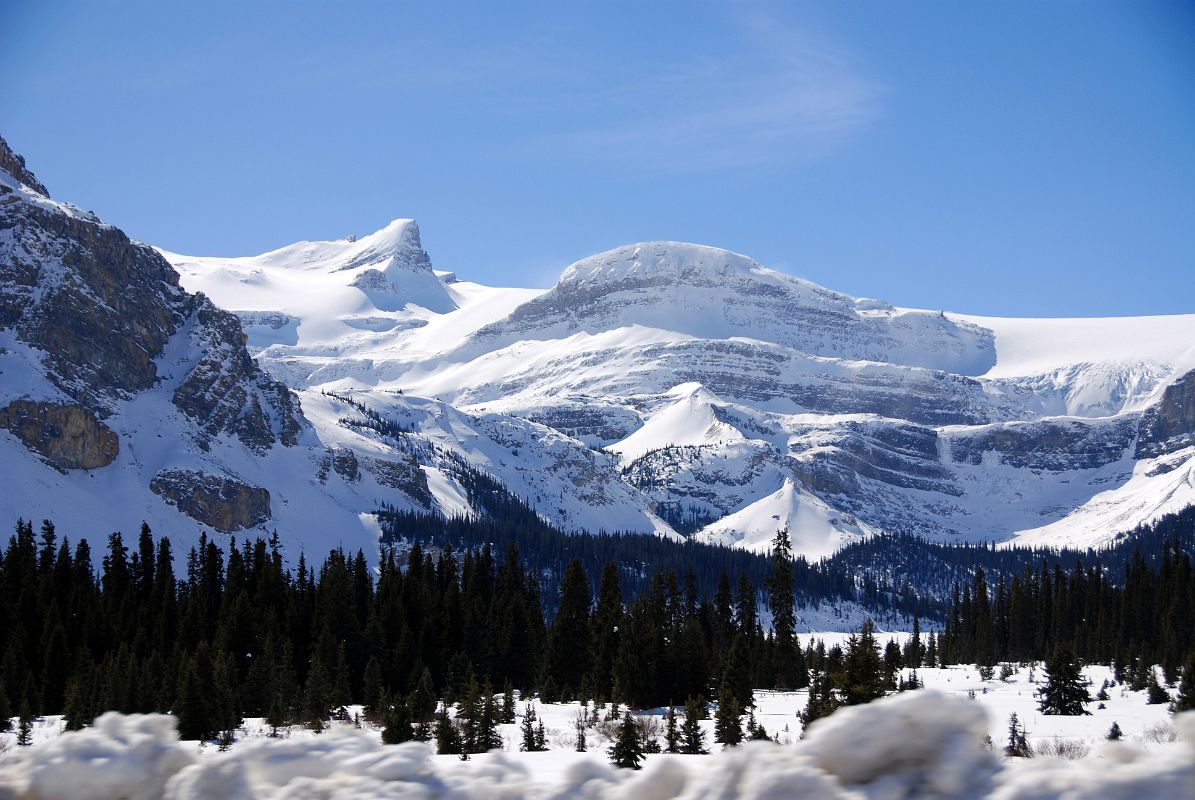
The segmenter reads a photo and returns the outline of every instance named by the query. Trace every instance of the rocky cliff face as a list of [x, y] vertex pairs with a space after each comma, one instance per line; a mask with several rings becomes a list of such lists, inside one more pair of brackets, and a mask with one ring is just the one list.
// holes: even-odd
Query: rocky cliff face
[[213, 306], [206, 298], [182, 291], [175, 270], [152, 248], [130, 241], [123, 232], [67, 205], [50, 200], [43, 187], [23, 167], [23, 162], [0, 140], [0, 162], [20, 170], [0, 181], [0, 329], [10, 329], [14, 339], [40, 358], [43, 377], [62, 395], [101, 419], [112, 413], [115, 403], [160, 385], [160, 361], [175, 335], [186, 328], [192, 365], [174, 392], [173, 403], [197, 423], [201, 440], [226, 433], [257, 449], [295, 444], [302, 422], [295, 402], [285, 387], [259, 370], [247, 353], [237, 318]]
[[1165, 389], [1160, 402], [1148, 409], [1142, 417], [1138, 432], [1137, 457], [1161, 456], [1195, 445], [1195, 370], [1188, 372]]
[[114, 461], [119, 452], [119, 441], [117, 435], [93, 414], [83, 407], [17, 400], [0, 409], [0, 426], [14, 434], [26, 447], [38, 453], [56, 468], [64, 471], [75, 469], [91, 470], [106, 467]]
[[220, 532], [229, 533], [253, 527], [271, 519], [270, 494], [263, 488], [249, 485], [239, 480], [225, 476], [215, 476], [191, 470], [163, 470], [154, 476], [149, 488], [188, 516]]
[[[0, 344], [0, 427], [56, 470], [103, 470], [112, 466], [127, 435], [131, 466], [145, 465], [147, 443], [137, 431], [142, 413], [155, 414], [165, 427], [156, 432], [208, 450], [219, 440], [261, 455], [277, 445], [296, 446], [305, 423], [296, 400], [287, 388], [260, 370], [249, 355], [237, 319], [202, 296], [184, 292], [174, 269], [153, 248], [131, 241], [123, 232], [70, 205], [55, 201], [4, 141], [0, 139]], [[243, 483], [225, 472], [226, 459], [199, 470], [162, 470], [153, 478], [151, 489], [193, 519], [224, 532], [252, 526], [270, 518], [269, 491]], [[171, 416], [170, 405], [183, 417], [176, 422]]]

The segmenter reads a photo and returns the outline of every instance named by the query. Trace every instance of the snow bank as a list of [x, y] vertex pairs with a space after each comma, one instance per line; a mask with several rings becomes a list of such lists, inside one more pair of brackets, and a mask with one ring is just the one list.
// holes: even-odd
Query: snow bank
[[1002, 762], [981, 743], [988, 724], [982, 708], [972, 701], [925, 690], [842, 711], [811, 726], [807, 740], [790, 747], [756, 742], [706, 757], [650, 756], [642, 772], [616, 771], [597, 758], [572, 764], [555, 786], [534, 783], [534, 760], [551, 754], [496, 754], [464, 763], [432, 759], [429, 746], [417, 743], [383, 747], [374, 735], [351, 729], [334, 730], [323, 736], [288, 740], [251, 740], [236, 744], [230, 752], [194, 757], [194, 744], [178, 744], [171, 717], [103, 715], [93, 727], [7, 756], [0, 763], [0, 798], [170, 798], [174, 800], [276, 798], [498, 798], [685, 800], [800, 798], [804, 800], [896, 800], [903, 798], [1027, 798], [1063, 800], [1074, 798], [1195, 798], [1195, 713], [1176, 719], [1183, 740], [1148, 753], [1119, 742], [1080, 762], [1048, 760]]

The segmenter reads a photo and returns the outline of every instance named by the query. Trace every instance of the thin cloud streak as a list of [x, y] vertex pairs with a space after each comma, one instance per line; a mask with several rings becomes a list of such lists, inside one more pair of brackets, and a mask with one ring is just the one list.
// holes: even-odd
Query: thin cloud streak
[[842, 52], [792, 30], [746, 26], [735, 53], [697, 58], [645, 79], [627, 77], [580, 100], [589, 105], [593, 123], [582, 130], [559, 131], [538, 140], [530, 149], [541, 157], [547, 152], [561, 157], [604, 161], [621, 168], [677, 173], [799, 162], [822, 157], [882, 116], [885, 88], [862, 74]]

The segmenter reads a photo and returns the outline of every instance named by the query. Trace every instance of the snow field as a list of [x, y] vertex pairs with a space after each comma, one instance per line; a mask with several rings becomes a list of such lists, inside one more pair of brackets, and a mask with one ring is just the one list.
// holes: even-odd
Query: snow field
[[[872, 800], [895, 798], [1187, 798], [1195, 795], [1195, 713], [1171, 719], [1165, 705], [1146, 705], [1145, 693], [1111, 688], [1105, 710], [1090, 704], [1090, 717], [1046, 717], [1037, 713], [1031, 677], [1041, 679], [1041, 665], [1020, 668], [1006, 681], [983, 681], [973, 666], [918, 670], [927, 689], [895, 695], [865, 706], [845, 708], [814, 724], [803, 741], [797, 716], [808, 693], [757, 691], [756, 719], [783, 744], [749, 743], [726, 752], [713, 742], [713, 719], [702, 721], [710, 756], [649, 755], [639, 773], [610, 768], [601, 724], [587, 732], [588, 753], [573, 752], [578, 703], [533, 704], [547, 731], [548, 753], [519, 753], [520, 723], [502, 726], [504, 751], [461, 758], [435, 755], [427, 744], [382, 746], [378, 730], [339, 722], [319, 737], [298, 726], [271, 740], [261, 719], [249, 719], [231, 751], [176, 740], [170, 716], [104, 714], [90, 730], [59, 735], [60, 720], [51, 717], [36, 726], [34, 747], [13, 748], [13, 733], [0, 738], [0, 798], [225, 798], [595, 798], [850, 798]], [[1089, 750], [1075, 761], [1046, 757], [1007, 760], [1000, 755], [1013, 711], [1024, 722], [1031, 745], [1074, 740]], [[1111, 744], [1103, 738], [1114, 719], [1124, 729], [1125, 741]], [[1085, 669], [1096, 690], [1111, 671], [1098, 666]], [[662, 740], [664, 708], [642, 713], [658, 721]], [[985, 734], [994, 740], [994, 752], [984, 748]], [[526, 704], [517, 703], [520, 719]]]

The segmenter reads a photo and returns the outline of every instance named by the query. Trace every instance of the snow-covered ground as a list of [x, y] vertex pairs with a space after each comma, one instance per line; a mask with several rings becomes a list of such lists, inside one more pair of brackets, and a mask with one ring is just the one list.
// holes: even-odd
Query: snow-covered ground
[[[14, 748], [12, 733], [0, 737], [0, 797], [246, 797], [486, 797], [899, 798], [903, 797], [1182, 798], [1195, 786], [1195, 715], [1172, 719], [1165, 705], [1147, 705], [1145, 693], [1113, 686], [1103, 709], [1091, 702], [1089, 717], [1041, 716], [1033, 692], [1043, 671], [1038, 665], [1018, 668], [1008, 680], [983, 680], [972, 666], [918, 670], [926, 690], [901, 694], [863, 707], [842, 710], [812, 727], [804, 741], [797, 716], [808, 693], [757, 691], [756, 719], [781, 743], [723, 751], [713, 741], [713, 720], [702, 721], [710, 755], [648, 755], [643, 773], [610, 770], [605, 754], [610, 742], [601, 723], [587, 730], [587, 753], [575, 752], [577, 703], [533, 704], [547, 731], [548, 752], [519, 753], [520, 723], [502, 726], [505, 750], [470, 757], [438, 756], [422, 745], [382, 747], [378, 729], [339, 722], [321, 736], [299, 727], [284, 731], [282, 739], [269, 739], [261, 719], [248, 719], [230, 751], [173, 740], [170, 718], [108, 716], [84, 734], [62, 735], [57, 717], [37, 722], [32, 748]], [[1045, 755], [1029, 760], [1002, 757], [1011, 713], [1017, 713], [1034, 748], [1068, 746], [1080, 757], [1072, 761]], [[1106, 666], [1085, 668], [1094, 690], [1112, 677]], [[1123, 730], [1124, 741], [1116, 746], [1105, 740], [1113, 721]], [[664, 708], [641, 713], [655, 720], [662, 741]], [[985, 734], [995, 743], [991, 752], [983, 744]]]

